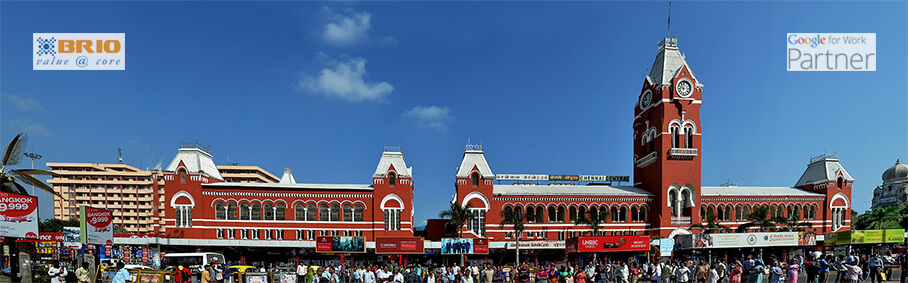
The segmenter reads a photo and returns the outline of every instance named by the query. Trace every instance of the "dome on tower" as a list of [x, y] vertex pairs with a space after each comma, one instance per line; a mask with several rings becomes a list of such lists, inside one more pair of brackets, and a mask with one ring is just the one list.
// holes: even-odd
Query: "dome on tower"
[[882, 181], [889, 181], [908, 178], [908, 165], [902, 164], [898, 158], [896, 164], [891, 167], [884, 172], [882, 176]]

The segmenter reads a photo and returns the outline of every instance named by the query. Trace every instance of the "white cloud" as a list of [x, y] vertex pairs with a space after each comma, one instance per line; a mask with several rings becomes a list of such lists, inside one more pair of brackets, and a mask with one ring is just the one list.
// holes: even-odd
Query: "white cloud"
[[[366, 81], [364, 77], [366, 74], [366, 59], [359, 57], [348, 58], [344, 61], [333, 60], [329, 59], [325, 60], [329, 67], [321, 70], [317, 76], [313, 76], [303, 75], [298, 84], [299, 88], [352, 102], [374, 101], [381, 102], [387, 102], [387, 97], [394, 89], [393, 85], [387, 82]], [[319, 57], [326, 58], [327, 56], [320, 52]]]
[[339, 14], [326, 7], [322, 7], [322, 13], [329, 22], [324, 27], [322, 35], [325, 41], [336, 46], [349, 47], [361, 43], [369, 43], [373, 42], [382, 45], [397, 45], [396, 39], [388, 36], [372, 36], [369, 34], [371, 30], [371, 20], [372, 14], [367, 12], [356, 12], [351, 9], [346, 10], [344, 14]]
[[55, 134], [47, 128], [44, 124], [32, 121], [28, 119], [16, 119], [12, 120], [8, 120], [3, 122], [4, 125], [15, 128], [27, 134], [36, 134], [46, 136], [54, 136]]
[[436, 129], [442, 131], [447, 131], [447, 122], [454, 120], [451, 109], [447, 107], [429, 106], [417, 106], [401, 115], [405, 117], [414, 119], [418, 127], [422, 129]]
[[13, 104], [19, 108], [24, 111], [30, 112], [34, 111], [35, 112], [47, 113], [48, 111], [42, 107], [41, 103], [37, 100], [33, 98], [29, 97], [22, 97], [10, 94], [3, 93], [5, 94], [1, 94], [4, 100], [9, 102]]

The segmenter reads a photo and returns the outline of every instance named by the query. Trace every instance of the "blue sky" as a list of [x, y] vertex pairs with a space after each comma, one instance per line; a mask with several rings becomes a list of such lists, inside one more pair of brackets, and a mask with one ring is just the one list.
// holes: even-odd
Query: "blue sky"
[[[144, 167], [171, 161], [181, 138], [209, 144], [217, 164], [232, 162], [260, 166], [279, 176], [285, 166], [293, 167], [298, 182], [369, 183], [384, 145], [401, 145], [415, 176], [417, 223], [435, 217], [453, 193], [454, 174], [467, 139], [482, 143], [494, 173], [587, 174], [632, 175], [632, 109], [666, 28], [667, 2], [638, 2], [0, 2], [0, 138], [4, 143], [23, 130], [31, 136], [28, 150], [42, 154], [45, 162], [114, 163], [120, 146], [127, 164]], [[793, 186], [813, 155], [834, 151], [856, 181], [852, 203], [859, 212], [869, 208], [873, 188], [881, 182], [880, 175], [899, 158], [908, 158], [908, 70], [907, 2], [709, 2], [673, 2], [671, 31], [697, 78], [705, 85], [702, 112], [702, 183], [709, 186], [736, 179], [741, 186]], [[33, 71], [31, 65], [32, 33], [125, 32], [128, 46], [126, 71]], [[786, 72], [784, 34], [791, 32], [877, 33], [878, 64], [876, 72]], [[41, 215], [52, 214], [47, 205]]]

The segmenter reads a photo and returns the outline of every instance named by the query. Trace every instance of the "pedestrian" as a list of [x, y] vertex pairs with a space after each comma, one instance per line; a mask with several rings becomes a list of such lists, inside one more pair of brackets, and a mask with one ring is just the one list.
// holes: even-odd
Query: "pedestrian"
[[200, 275], [200, 282], [203, 283], [209, 283], [214, 282], [210, 279], [212, 278], [210, 269], [210, 265], [205, 265], [203, 266], [203, 270]]
[[126, 283], [128, 279], [130, 281], [131, 277], [128, 270], [125, 268], [125, 264], [121, 261], [117, 263], [117, 267], [118, 269], [116, 273], [111, 281], [111, 283]]
[[877, 254], [873, 254], [871, 258], [868, 263], [869, 271], [869, 275], [871, 282], [876, 283], [878, 282], [882, 283], [881, 272], [882, 272], [883, 262], [881, 258]]
[[63, 283], [65, 282], [65, 278], [68, 274], [68, 273], [65, 267], [61, 267], [59, 263], [60, 262], [55, 261], [54, 263], [53, 261], [52, 267], [48, 269], [48, 275], [51, 276], [51, 283]]
[[792, 259], [790, 264], [788, 265], [787, 270], [787, 275], [789, 282], [790, 283], [797, 283], [797, 282], [801, 267], [799, 264], [797, 259]]
[[759, 260], [754, 260], [754, 264], [749, 273], [749, 283], [762, 283], [763, 281], [763, 274], [765, 267], [763, 266], [763, 262]]
[[807, 282], [805, 283], [817, 283], [817, 279], [819, 274], [819, 267], [816, 262], [812, 261], [814, 260], [810, 258], [805, 262], [805, 264], [804, 268], [807, 275]]
[[858, 264], [857, 263], [852, 261], [848, 261], [845, 265], [847, 272], [846, 276], [846, 280], [850, 283], [859, 283], [860, 281], [860, 276], [862, 271]]
[[770, 282], [773, 283], [782, 283], [782, 278], [783, 272], [778, 261], [774, 261], [771, 268], [770, 269]]
[[818, 269], [819, 272], [818, 283], [826, 283], [826, 282], [830, 268], [829, 263], [832, 259], [828, 254], [824, 259], [824, 257], [820, 257], [817, 261]]
[[671, 281], [675, 280], [674, 269], [674, 263], [668, 262], [663, 262], [661, 263], [662, 267], [662, 272], [661, 270], [662, 278], [662, 282], [660, 283], [671, 283]]
[[729, 279], [729, 283], [741, 283], [741, 281], [743, 273], [743, 268], [741, 263], [738, 259], [732, 265], [732, 269], [730, 273]]
[[83, 262], [80, 268], [75, 271], [75, 273], [78, 283], [90, 283], [91, 281], [89, 277], [89, 263], [87, 262]]
[[745, 280], [749, 280], [749, 278], [750, 272], [753, 267], [755, 262], [753, 259], [752, 255], [748, 255], [746, 260], [742, 263], [743, 278], [745, 278]]
[[674, 276], [677, 283], [686, 283], [690, 281], [690, 268], [691, 264], [689, 260], [688, 261], [684, 261], [683, 265], [676, 268], [675, 269]]
[[716, 269], [716, 265], [713, 265], [709, 270], [709, 274], [707, 278], [707, 282], [710, 283], [718, 283], [719, 281], [719, 275], [717, 270]]
[[696, 269], [696, 275], [697, 283], [706, 283], [709, 275], [710, 269], [710, 268], [706, 263], [705, 261], [701, 259], [699, 264]]

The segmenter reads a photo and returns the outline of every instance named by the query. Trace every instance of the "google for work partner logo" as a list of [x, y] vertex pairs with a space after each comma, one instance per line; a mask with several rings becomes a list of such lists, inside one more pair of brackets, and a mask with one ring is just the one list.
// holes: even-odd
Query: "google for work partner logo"
[[33, 70], [125, 70], [125, 33], [33, 33]]
[[876, 71], [876, 33], [787, 33], [787, 71]]

